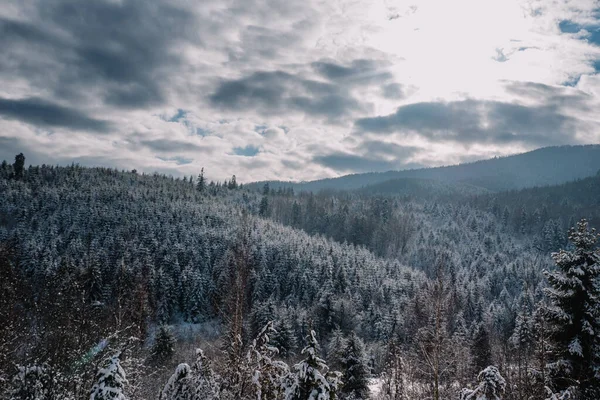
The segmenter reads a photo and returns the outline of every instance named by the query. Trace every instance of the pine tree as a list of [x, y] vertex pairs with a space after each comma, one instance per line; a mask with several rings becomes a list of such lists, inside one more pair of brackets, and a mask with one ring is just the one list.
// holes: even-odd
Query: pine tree
[[281, 361], [275, 360], [274, 357], [278, 355], [278, 349], [270, 345], [270, 335], [274, 333], [273, 322], [269, 321], [266, 325], [260, 332], [250, 347], [246, 358], [252, 372], [251, 378], [253, 397], [259, 400], [265, 400], [281, 398], [283, 391], [282, 381], [289, 371], [288, 365]]
[[168, 325], [161, 325], [158, 329], [153, 347], [152, 348], [152, 354], [155, 360], [162, 362], [171, 358], [174, 352], [174, 346], [176, 342], [175, 338], [171, 329]]
[[347, 341], [342, 331], [337, 327], [331, 334], [327, 348], [327, 355], [328, 365], [333, 369], [337, 370], [341, 370], [344, 357], [344, 353], [347, 346]]
[[269, 197], [270, 191], [269, 184], [267, 183], [266, 182], [263, 188], [263, 193], [259, 207], [259, 215], [263, 217], [269, 217], [270, 215], [270, 209], [268, 195]]
[[569, 239], [575, 248], [571, 251], [562, 251], [551, 254], [558, 268], [554, 271], [545, 273], [550, 286], [546, 291], [551, 305], [548, 312], [548, 317], [551, 328], [551, 336], [554, 346], [554, 358], [548, 366], [554, 391], [562, 391], [572, 386], [578, 387], [584, 399], [600, 398], [600, 287], [598, 280], [600, 273], [600, 251], [595, 246], [599, 238], [594, 229], [590, 231], [586, 220], [582, 220], [569, 231]]
[[[52, 379], [51, 374], [47, 365], [34, 365], [30, 366], [17, 366], [18, 370], [17, 373], [12, 380], [12, 384], [9, 393], [10, 400], [50, 400], [55, 397], [56, 383], [54, 379]], [[3, 398], [1, 394], [0, 398]]]
[[194, 399], [194, 391], [190, 381], [191, 376], [190, 375], [191, 370], [188, 364], [182, 363], [177, 366], [175, 371], [166, 384], [159, 396], [159, 400], [190, 400]]
[[195, 391], [195, 395], [194, 399], [209, 400], [219, 400], [219, 390], [218, 377], [212, 369], [209, 361], [200, 348], [196, 350], [197, 357], [196, 361], [192, 366], [192, 384]]
[[96, 382], [91, 391], [90, 400], [127, 400], [124, 394], [124, 389], [127, 384], [125, 373], [120, 364], [120, 353], [118, 353], [108, 359], [107, 359], [105, 367], [99, 369], [96, 378]]
[[530, 384], [533, 390], [537, 390], [536, 393], [541, 393], [549, 386], [547, 370], [547, 361], [551, 352], [551, 343], [547, 317], [547, 305], [541, 301], [536, 304], [533, 315], [534, 341], [534, 365], [532, 370], [533, 380]]
[[532, 377], [530, 371], [529, 365], [534, 348], [535, 335], [533, 318], [529, 311], [525, 309], [518, 314], [515, 323], [515, 328], [512, 335], [509, 339], [512, 350], [514, 350], [517, 363], [517, 390], [521, 398], [528, 398], [527, 394], [532, 385]]
[[416, 342], [414, 348], [416, 361], [423, 378], [427, 380], [428, 385], [431, 389], [431, 397], [435, 400], [440, 400], [443, 396], [443, 389], [448, 380], [450, 371], [456, 362], [449, 333], [447, 328], [448, 321], [450, 293], [446, 280], [444, 270], [447, 259], [439, 257], [436, 262], [435, 269], [436, 279], [428, 283], [424, 289], [425, 303], [422, 310], [428, 312], [427, 323], [417, 331]]
[[259, 215], [262, 217], [269, 217], [270, 215], [269, 201], [267, 196], [263, 196], [260, 203], [259, 208]]
[[480, 323], [477, 327], [473, 339], [473, 364], [476, 371], [481, 370], [490, 365], [492, 361], [492, 357], [490, 340], [488, 331], [484, 324]]
[[312, 329], [307, 338], [307, 346], [302, 350], [302, 354], [305, 355], [305, 359], [293, 366], [293, 369], [284, 380], [284, 400], [333, 400], [337, 398], [337, 392], [341, 383], [340, 377], [341, 375], [338, 371], [329, 372], [329, 368], [323, 359], [318, 356], [318, 344], [315, 333]]
[[365, 354], [364, 345], [354, 332], [348, 339], [343, 352], [342, 365], [343, 382], [342, 393], [358, 398], [363, 399], [368, 398], [369, 392], [369, 370], [365, 358]]
[[276, 332], [272, 334], [271, 341], [274, 346], [278, 348], [281, 358], [286, 359], [293, 355], [297, 347], [297, 342], [294, 330], [293, 329], [292, 324], [287, 316], [284, 316], [277, 321], [275, 327]]
[[237, 180], [235, 175], [233, 175], [231, 179], [227, 185], [228, 188], [231, 189], [237, 189], [238, 187]]
[[25, 156], [22, 154], [24, 153], [20, 153], [15, 157], [15, 161], [13, 165], [13, 168], [15, 179], [22, 179], [24, 174], [24, 172]]
[[204, 168], [202, 168], [200, 173], [198, 176], [198, 178], [196, 186], [197, 191], [201, 192], [205, 192], [204, 191], [206, 187], [206, 183], [204, 175]]
[[505, 390], [506, 382], [496, 367], [492, 366], [488, 366], [478, 374], [478, 386], [473, 390], [467, 389], [463, 389], [460, 394], [460, 400], [501, 400]]
[[291, 225], [294, 227], [299, 227], [301, 223], [302, 214], [301, 213], [301, 208], [297, 201], [294, 201], [294, 202], [292, 206]]

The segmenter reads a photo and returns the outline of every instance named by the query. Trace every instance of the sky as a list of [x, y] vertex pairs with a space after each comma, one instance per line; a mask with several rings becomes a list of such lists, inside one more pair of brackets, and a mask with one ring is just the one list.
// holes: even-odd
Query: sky
[[445, 165], [523, 152], [545, 146], [600, 143], [600, 3], [596, 0], [169, 0], [4, 0], [0, 9], [0, 159], [12, 160], [21, 151], [32, 164], [72, 164], [196, 176], [203, 167], [208, 178], [222, 180], [234, 174], [241, 183], [269, 179], [302, 181], [355, 173]]

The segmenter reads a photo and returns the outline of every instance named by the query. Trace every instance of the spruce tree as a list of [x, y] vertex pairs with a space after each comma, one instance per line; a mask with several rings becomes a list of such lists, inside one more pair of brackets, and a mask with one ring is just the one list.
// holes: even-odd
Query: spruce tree
[[196, 351], [197, 358], [191, 369], [192, 375], [192, 384], [194, 388], [196, 397], [193, 399], [211, 400], [215, 400], [219, 399], [219, 392], [218, 375], [213, 370], [208, 359], [202, 350], [198, 348]]
[[369, 370], [365, 358], [365, 354], [364, 345], [354, 332], [347, 340], [346, 345], [343, 352], [342, 365], [343, 382], [342, 391], [345, 395], [363, 399], [368, 398], [369, 392]]
[[25, 157], [23, 153], [19, 153], [15, 158], [15, 163], [14, 161], [13, 167], [14, 175], [15, 179], [22, 179], [24, 174], [24, 171]]
[[171, 358], [174, 352], [174, 346], [176, 341], [171, 328], [167, 325], [161, 325], [158, 329], [158, 331], [156, 335], [155, 342], [152, 348], [152, 354], [155, 360], [162, 361], [167, 360]]
[[124, 394], [124, 388], [127, 383], [125, 373], [120, 364], [120, 352], [107, 359], [105, 367], [99, 369], [96, 378], [96, 382], [91, 391], [90, 400], [127, 400]]
[[327, 348], [327, 356], [328, 364], [331, 368], [339, 370], [342, 368], [342, 364], [344, 356], [344, 352], [347, 344], [347, 340], [344, 335], [342, 331], [337, 327], [331, 334]]
[[175, 371], [168, 381], [159, 395], [159, 400], [192, 400], [194, 397], [194, 391], [191, 382], [191, 370], [188, 364], [183, 363], [178, 365]]
[[281, 361], [275, 359], [279, 352], [278, 349], [270, 344], [270, 335], [274, 333], [273, 322], [269, 321], [266, 325], [259, 333], [257, 337], [250, 346], [246, 359], [249, 364], [249, 370], [252, 375], [251, 377], [253, 398], [260, 400], [265, 400], [281, 398], [283, 391], [282, 381], [289, 371], [288, 365]]
[[203, 192], [204, 191], [206, 187], [206, 183], [204, 175], [204, 167], [203, 169], [202, 167], [201, 172], [198, 176], [197, 185], [196, 183], [196, 188], [199, 192]]
[[473, 363], [475, 370], [482, 370], [488, 366], [492, 363], [492, 357], [490, 341], [489, 334], [485, 326], [481, 322], [477, 327], [473, 339], [473, 347], [472, 351], [473, 357]]
[[340, 380], [340, 373], [336, 371], [329, 373], [329, 368], [323, 359], [318, 356], [318, 343], [316, 339], [316, 334], [312, 329], [307, 338], [307, 345], [301, 352], [305, 357], [302, 361], [294, 365], [292, 370], [284, 380], [284, 400], [332, 400], [337, 398], [337, 392], [341, 383]]
[[474, 390], [467, 389], [463, 389], [460, 394], [460, 400], [502, 400], [502, 396], [505, 392], [506, 382], [496, 367], [492, 366], [488, 366], [478, 374], [478, 381], [479, 383]]
[[569, 231], [569, 239], [574, 247], [571, 251], [562, 250], [552, 255], [557, 267], [555, 271], [545, 272], [550, 287], [546, 290], [551, 306], [548, 311], [548, 318], [551, 329], [551, 338], [554, 345], [553, 358], [548, 367], [554, 391], [562, 391], [572, 387], [578, 388], [584, 399], [600, 399], [600, 288], [598, 278], [600, 274], [600, 251], [596, 246], [598, 236], [593, 228], [590, 232], [586, 219], [581, 221]]
[[[18, 370], [16, 375], [12, 378], [12, 384], [8, 394], [10, 400], [50, 400], [56, 395], [55, 390], [56, 383], [52, 377], [47, 365], [33, 365], [29, 366], [17, 366]], [[0, 398], [3, 398], [1, 394]]]

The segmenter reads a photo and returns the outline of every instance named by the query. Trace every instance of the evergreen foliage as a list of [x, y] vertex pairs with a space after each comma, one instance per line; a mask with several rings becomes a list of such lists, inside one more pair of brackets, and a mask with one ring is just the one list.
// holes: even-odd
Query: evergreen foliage
[[343, 384], [340, 392], [346, 396], [352, 396], [357, 399], [367, 399], [369, 396], [369, 379], [370, 375], [366, 360], [364, 345], [354, 332], [349, 337], [343, 350], [343, 356], [341, 364], [342, 370], [341, 369]]
[[326, 362], [318, 356], [318, 344], [315, 331], [311, 330], [307, 338], [307, 346], [301, 351], [305, 358], [293, 366], [292, 370], [285, 379], [284, 388], [285, 389], [284, 396], [285, 400], [335, 400], [341, 384], [341, 373], [336, 371], [330, 372]]
[[127, 400], [124, 391], [125, 387], [128, 383], [126, 379], [125, 373], [120, 364], [120, 353], [117, 353], [105, 361], [105, 366], [99, 369], [96, 378], [96, 382], [92, 388], [90, 396], [90, 400]]
[[569, 239], [573, 246], [573, 250], [562, 250], [552, 255], [558, 269], [545, 273], [550, 286], [546, 291], [550, 301], [548, 316], [551, 329], [551, 337], [554, 344], [553, 356], [549, 366], [553, 388], [557, 391], [563, 391], [572, 386], [578, 387], [584, 399], [600, 398], [600, 286], [598, 280], [600, 273], [600, 252], [596, 245], [598, 237], [594, 229], [589, 230], [587, 220], [582, 220], [569, 231]]
[[174, 352], [174, 348], [176, 340], [171, 328], [167, 325], [160, 325], [156, 334], [155, 340], [154, 344], [152, 348], [152, 353], [154, 357], [158, 361], [163, 362], [171, 358]]

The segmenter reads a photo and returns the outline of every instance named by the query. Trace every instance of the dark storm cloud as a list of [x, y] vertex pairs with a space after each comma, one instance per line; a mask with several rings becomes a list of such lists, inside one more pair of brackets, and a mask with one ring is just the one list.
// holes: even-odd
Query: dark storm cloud
[[302, 78], [282, 71], [266, 72], [260, 71], [238, 80], [228, 80], [221, 82], [209, 99], [214, 106], [236, 111], [253, 110], [265, 115], [274, 114], [290, 110], [298, 111], [315, 116], [321, 116], [333, 119], [346, 115], [362, 108], [361, 106], [343, 86]]
[[339, 171], [368, 172], [367, 171], [379, 172], [391, 170], [398, 167], [398, 163], [389, 161], [340, 152], [313, 157], [313, 162], [332, 169]]
[[561, 113], [556, 105], [528, 106], [494, 101], [472, 100], [449, 102], [427, 102], [411, 104], [398, 108], [396, 113], [390, 115], [356, 120], [355, 126], [359, 131], [377, 133], [411, 132], [435, 140], [443, 140], [467, 143], [499, 143], [520, 142], [538, 145], [549, 145], [564, 144], [576, 142], [574, 135], [576, 120]]
[[403, 160], [411, 156], [416, 153], [419, 149], [415, 147], [409, 146], [402, 146], [395, 143], [373, 140], [366, 140], [359, 145], [356, 150], [358, 151], [362, 151], [371, 156], [380, 155], [394, 156], [395, 157]]
[[163, 152], [174, 152], [193, 151], [206, 152], [204, 153], [212, 152], [211, 148], [202, 146], [192, 143], [186, 141], [182, 141], [173, 139], [157, 139], [153, 140], [142, 140], [138, 143], [154, 151]]
[[14, 119], [34, 125], [47, 128], [56, 127], [62, 127], [70, 129], [101, 132], [107, 131], [110, 127], [108, 122], [96, 119], [90, 118], [80, 111], [44, 101], [40, 99], [34, 98], [21, 99], [17, 100], [0, 98], [0, 117], [10, 119]]
[[168, 84], [169, 68], [179, 65], [179, 58], [173, 48], [176, 43], [193, 37], [189, 29], [193, 22], [190, 13], [172, 6], [168, 2], [132, 0], [120, 2], [98, 1], [57, 0], [53, 1], [39, 1], [35, 8], [37, 14], [28, 15], [28, 21], [0, 20], [0, 45], [4, 52], [0, 59], [0, 65], [5, 76], [20, 76], [35, 86], [62, 98], [79, 99], [82, 92], [95, 91], [108, 104], [129, 108], [141, 108], [165, 102], [164, 85]]
[[325, 155], [321, 155], [313, 157], [313, 162], [326, 167], [331, 168], [337, 171], [348, 172], [381, 172], [403, 168], [414, 168], [420, 166], [412, 163], [407, 163], [404, 155], [399, 154], [397, 157], [390, 161], [368, 155], [360, 155], [341, 152], [335, 152]]
[[388, 72], [383, 70], [383, 66], [379, 63], [373, 60], [359, 59], [361, 60], [355, 60], [348, 66], [341, 65], [331, 62], [318, 62], [312, 63], [313, 68], [322, 76], [336, 83], [365, 84], [380, 83], [391, 79], [392, 75]]

